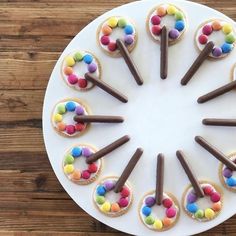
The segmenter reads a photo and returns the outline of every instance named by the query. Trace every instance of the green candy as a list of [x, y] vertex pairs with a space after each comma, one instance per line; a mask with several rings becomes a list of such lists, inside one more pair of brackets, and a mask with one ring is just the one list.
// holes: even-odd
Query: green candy
[[66, 113], [66, 108], [64, 104], [61, 104], [57, 106], [57, 110], [59, 114], [63, 114]]
[[184, 17], [183, 13], [179, 11], [178, 10], [175, 14], [175, 19], [178, 20], [182, 20]]
[[74, 162], [74, 157], [72, 155], [68, 154], [69, 155], [66, 155], [64, 163], [67, 164], [73, 164]]
[[204, 217], [204, 211], [200, 209], [196, 211], [198, 212], [195, 213], [195, 217], [200, 219]]
[[235, 37], [234, 33], [230, 32], [232, 33], [227, 34], [225, 38], [225, 40], [226, 42], [231, 44], [234, 43], [236, 38]]
[[77, 61], [82, 61], [83, 59], [83, 54], [80, 52], [76, 52], [74, 55], [74, 59]]
[[151, 216], [147, 216], [145, 219], [145, 223], [149, 225], [153, 225], [155, 221], [155, 219]]
[[123, 28], [127, 25], [127, 20], [124, 18], [120, 18], [118, 21], [118, 27]]
[[105, 201], [105, 200], [104, 196], [96, 196], [96, 202], [100, 205], [102, 205]]

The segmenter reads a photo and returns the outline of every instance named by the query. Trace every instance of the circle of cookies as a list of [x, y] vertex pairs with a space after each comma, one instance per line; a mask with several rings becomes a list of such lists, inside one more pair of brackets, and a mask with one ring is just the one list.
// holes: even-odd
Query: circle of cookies
[[168, 33], [168, 38], [169, 44], [175, 44], [183, 35], [186, 30], [187, 26], [187, 22], [186, 17], [183, 11], [177, 7], [171, 4], [166, 3], [164, 4], [158, 5], [158, 6], [153, 9], [152, 9], [147, 18], [147, 23], [146, 21], [148, 31], [154, 40], [159, 41], [160, 41], [160, 37], [162, 29], [164, 25], [167, 27]]
[[[162, 205], [160, 206], [156, 205], [155, 192], [156, 191], [152, 191], [144, 196], [141, 201], [139, 207], [139, 215], [141, 220], [145, 226], [152, 230], [159, 231], [163, 231], [167, 230], [171, 228], [176, 224], [179, 217], [180, 212], [180, 208], [176, 198], [172, 195], [173, 194], [163, 192], [163, 198]], [[156, 206], [161, 207], [165, 209], [165, 218], [161, 219], [157, 217], [153, 214], [152, 209], [153, 206]]]
[[86, 115], [90, 114], [90, 110], [89, 110], [88, 106], [84, 105], [86, 104], [80, 100], [76, 98], [71, 98], [73, 99], [66, 99], [61, 101], [56, 104], [52, 112], [52, 119], [51, 117], [52, 124], [56, 131], [60, 134], [67, 137], [73, 137], [78, 136], [84, 133], [87, 128], [88, 128], [89, 124], [83, 123], [79, 123], [74, 121], [73, 117], [67, 117], [67, 115], [71, 116], [71, 115], [75, 116], [76, 115]]
[[85, 161], [87, 167], [83, 170], [81, 170], [76, 167], [76, 163], [79, 159], [84, 158], [84, 160], [89, 157], [98, 150], [95, 149], [95, 148], [88, 145], [79, 144], [69, 149], [71, 150], [67, 151], [64, 157], [63, 164], [63, 169], [64, 173], [68, 178], [70, 180], [75, 183], [79, 185], [86, 185], [91, 183], [95, 181], [99, 175], [102, 167], [102, 160], [100, 159], [95, 162], [91, 164], [87, 164]]
[[224, 20], [216, 19], [217, 20], [213, 20], [207, 21], [200, 25], [196, 32], [195, 38], [196, 44], [199, 50], [201, 51], [209, 41], [212, 41], [215, 45], [212, 51], [209, 56], [216, 59], [225, 57], [225, 56], [229, 55], [234, 48], [235, 46], [236, 34], [233, 28], [233, 25]]
[[118, 193], [112, 192], [119, 198], [110, 200], [107, 199], [107, 195], [115, 188], [115, 185], [118, 179], [118, 177], [105, 177], [95, 188], [95, 190], [93, 194], [93, 200], [95, 205], [98, 209], [99, 211], [108, 216], [112, 217], [116, 217], [122, 215], [127, 212], [131, 205], [133, 200], [133, 197], [132, 190], [128, 183], [125, 184], [122, 188], [120, 192]]
[[[72, 53], [71, 53], [65, 57], [62, 63], [61, 70], [62, 76], [67, 85], [77, 90], [81, 91], [85, 91], [90, 89], [95, 86], [94, 85], [94, 84], [90, 82], [85, 79], [85, 73], [89, 73], [93, 74], [96, 78], [101, 79], [101, 67], [99, 62], [97, 58], [91, 53], [87, 51], [85, 51], [79, 50], [81, 51], [76, 51]], [[81, 63], [85, 63], [85, 68], [78, 68]]]
[[[220, 163], [219, 172], [219, 176], [222, 183], [224, 187], [225, 187], [229, 190], [233, 192], [236, 192], [236, 177], [233, 176], [234, 172], [234, 171], [226, 166], [222, 163]], [[233, 153], [229, 155], [229, 157], [235, 164], [236, 162], [236, 153]]]
[[185, 211], [191, 218], [201, 222], [209, 221], [213, 219], [218, 216], [221, 210], [222, 206], [222, 194], [219, 188], [214, 184], [205, 181], [201, 181], [200, 184], [205, 196], [204, 198], [209, 198], [212, 204], [208, 207], [204, 209], [201, 209], [197, 203], [199, 199], [197, 195], [192, 186], [192, 185], [187, 188], [183, 196], [182, 203], [183, 203], [183, 207]]
[[110, 17], [102, 23], [98, 29], [97, 34], [97, 39], [100, 46], [108, 55], [113, 56], [120, 56], [120, 54], [119, 50], [117, 46], [116, 40], [119, 38], [123, 41], [127, 48], [130, 53], [134, 48], [136, 44], [137, 40], [137, 31], [136, 31], [134, 23], [129, 19], [125, 17], [117, 16], [113, 16], [111, 17]]

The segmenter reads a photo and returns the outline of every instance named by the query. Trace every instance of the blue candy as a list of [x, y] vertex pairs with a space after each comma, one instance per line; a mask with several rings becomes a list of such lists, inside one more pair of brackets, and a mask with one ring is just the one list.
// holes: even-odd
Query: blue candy
[[151, 213], [151, 208], [147, 206], [145, 206], [142, 208], [142, 212], [145, 216], [149, 216]]
[[70, 111], [71, 112], [75, 110], [76, 106], [77, 105], [73, 102], [68, 102], [67, 101], [66, 106], [67, 111]]
[[80, 157], [82, 153], [82, 149], [78, 147], [74, 147], [71, 152], [72, 156], [75, 158], [79, 157], [79, 155]]
[[221, 47], [223, 53], [229, 53], [232, 49], [232, 45], [228, 43], [224, 43]]
[[126, 35], [127, 34], [128, 35], [133, 34], [134, 30], [132, 26], [130, 25], [126, 25], [124, 29]]
[[83, 57], [83, 59], [86, 64], [90, 64], [93, 60], [93, 57], [91, 55], [87, 54]]
[[231, 177], [226, 180], [226, 184], [230, 187], [232, 187], [236, 186], [236, 179], [233, 177]]
[[178, 21], [176, 21], [175, 25], [175, 29], [176, 29], [180, 32], [181, 31], [185, 28], [185, 24], [184, 21], [180, 20]]
[[96, 191], [98, 195], [103, 196], [105, 195], [106, 191], [106, 189], [101, 185], [97, 187]]
[[188, 203], [186, 207], [189, 212], [193, 213], [197, 212], [198, 208], [199, 209], [197, 205], [198, 204], [193, 203], [189, 203], [189, 205]]

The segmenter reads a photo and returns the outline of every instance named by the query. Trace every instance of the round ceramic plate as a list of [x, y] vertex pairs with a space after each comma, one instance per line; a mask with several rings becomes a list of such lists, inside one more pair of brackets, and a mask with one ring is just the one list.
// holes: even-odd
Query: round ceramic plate
[[[218, 168], [219, 162], [194, 142], [194, 137], [199, 134], [214, 144], [221, 150], [227, 154], [236, 149], [234, 128], [214, 127], [208, 127], [201, 124], [202, 119], [208, 117], [231, 118], [235, 117], [236, 111], [235, 101], [236, 97], [236, 92], [231, 92], [209, 102], [201, 105], [196, 102], [198, 97], [213, 89], [230, 81], [230, 69], [236, 61], [236, 50], [223, 60], [212, 61], [206, 61], [187, 86], [180, 86], [180, 80], [199, 53], [194, 44], [194, 34], [200, 23], [212, 18], [223, 18], [235, 24], [232, 20], [221, 13], [202, 5], [186, 1], [174, 0], [170, 2], [184, 10], [188, 18], [188, 29], [181, 41], [169, 48], [169, 71], [167, 80], [160, 80], [159, 72], [160, 45], [152, 40], [146, 30], [146, 17], [151, 9], [162, 2], [157, 0], [148, 0], [135, 2], [116, 8], [99, 17], [83, 29], [68, 45], [58, 60], [50, 78], [45, 96], [43, 112], [43, 130], [45, 143], [50, 162], [57, 177], [64, 188], [74, 201], [89, 214], [100, 221], [118, 230], [137, 235], [156, 235], [157, 233], [150, 230], [141, 223], [138, 214], [138, 204], [144, 194], [154, 189], [155, 185], [155, 177], [156, 157], [159, 152], [164, 153], [166, 158], [165, 165], [164, 191], [170, 192], [175, 195], [180, 202], [183, 193], [189, 182], [180, 165], [175, 155], [177, 149], [183, 149], [194, 168], [199, 179], [210, 180], [221, 186], [218, 176]], [[144, 153], [140, 161], [131, 175], [129, 181], [133, 187], [134, 199], [133, 204], [128, 213], [118, 218], [110, 218], [100, 213], [93, 204], [92, 195], [96, 182], [86, 186], [79, 186], [69, 181], [64, 174], [62, 168], [63, 154], [73, 145], [79, 143], [88, 143], [100, 149], [114, 140], [128, 133], [132, 137], [129, 142], [106, 157], [100, 179], [109, 175], [119, 175], [138, 146], [144, 148]], [[144, 79], [144, 86], [138, 86], [135, 82], [122, 58], [112, 58], [105, 54], [99, 47], [96, 41], [96, 32], [99, 25], [108, 17], [113, 15], [128, 16], [136, 22], [138, 35], [138, 42], [131, 54]], [[96, 87], [87, 92], [78, 92], [67, 86], [61, 77], [61, 64], [65, 56], [77, 49], [88, 50], [97, 56], [101, 63], [102, 69], [102, 79], [129, 96], [129, 103], [123, 104]], [[66, 138], [57, 134], [51, 124], [51, 112], [56, 102], [69, 97], [76, 97], [85, 101], [89, 104], [93, 114], [120, 115], [125, 118], [125, 122], [121, 124], [93, 124], [89, 131], [79, 138]], [[172, 229], [162, 233], [162, 235], [184, 235], [195, 234], [209, 229], [224, 221], [236, 213], [235, 194], [224, 189], [224, 206], [220, 215], [210, 222], [200, 223], [192, 220], [182, 210], [179, 221]]]

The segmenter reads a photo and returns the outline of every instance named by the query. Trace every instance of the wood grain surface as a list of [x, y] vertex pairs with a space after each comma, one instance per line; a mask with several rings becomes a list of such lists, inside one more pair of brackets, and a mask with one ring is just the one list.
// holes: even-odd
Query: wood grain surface
[[[51, 235], [63, 236], [86, 235], [96, 236], [125, 235], [95, 220], [74, 203], [63, 189], [55, 176], [48, 160], [43, 141], [42, 132], [41, 117], [44, 94], [51, 71], [61, 53], [74, 36], [86, 25], [98, 16], [111, 9], [131, 1], [125, 0], [19, 0], [0, 0], [0, 108], [2, 112], [0, 118], [0, 234], [8, 236]], [[220, 11], [236, 20], [236, 0], [197, 0], [196, 1]], [[220, 225], [200, 235], [236, 235], [236, 215]]]

